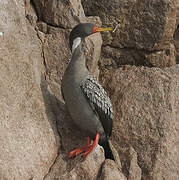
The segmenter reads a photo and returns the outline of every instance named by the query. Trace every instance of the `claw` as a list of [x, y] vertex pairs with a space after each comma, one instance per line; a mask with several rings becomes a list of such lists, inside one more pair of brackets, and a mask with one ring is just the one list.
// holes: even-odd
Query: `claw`
[[69, 158], [75, 158], [73, 157], [77, 156], [82, 153], [87, 151], [91, 145], [91, 138], [89, 137], [87, 137], [87, 141], [86, 146], [78, 148], [74, 150], [69, 153]]
[[97, 147], [100, 137], [99, 133], [97, 133], [96, 136], [95, 141], [93, 143], [85, 153], [84, 153], [83, 157], [85, 160], [87, 156]]
[[82, 147], [77, 149], [76, 149], [70, 152], [69, 154], [69, 158], [75, 158], [73, 157], [77, 156], [82, 153], [88, 149], [88, 147]]
[[91, 146], [91, 141], [90, 137], [87, 137], [87, 141], [86, 146], [78, 148], [74, 150], [69, 153], [69, 158], [75, 158], [73, 157], [77, 156], [82, 153], [85, 152], [83, 156], [83, 157], [85, 160], [88, 155], [89, 154], [95, 149], [98, 144], [100, 137], [99, 132], [98, 134], [97, 132], [96, 137], [92, 145]]

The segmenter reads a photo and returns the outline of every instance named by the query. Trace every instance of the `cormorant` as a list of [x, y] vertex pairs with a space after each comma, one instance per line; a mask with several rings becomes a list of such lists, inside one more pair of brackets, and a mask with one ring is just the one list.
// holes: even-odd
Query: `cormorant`
[[[84, 52], [84, 39], [88, 36], [98, 32], [107, 31], [111, 31], [114, 29], [110, 27], [100, 28], [93, 24], [89, 23], [80, 23], [72, 29], [69, 39], [70, 45], [72, 52], [72, 57], [70, 62], [66, 70], [62, 79], [62, 93], [68, 110], [74, 122], [82, 131], [86, 133], [87, 137], [87, 142], [86, 146], [76, 149], [70, 152], [69, 157], [70, 159], [84, 152], [83, 158], [86, 158], [89, 153], [99, 144], [104, 148], [106, 158], [114, 159], [108, 140], [111, 135], [113, 122], [113, 111], [111, 102], [106, 92], [103, 88], [98, 82], [96, 78], [89, 72], [86, 66], [86, 60]], [[93, 143], [90, 141], [94, 139]]]

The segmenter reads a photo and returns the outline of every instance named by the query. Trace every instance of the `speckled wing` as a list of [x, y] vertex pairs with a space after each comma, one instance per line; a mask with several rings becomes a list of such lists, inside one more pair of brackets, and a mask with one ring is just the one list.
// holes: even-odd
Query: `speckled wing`
[[95, 77], [89, 75], [85, 80], [86, 81], [82, 81], [81, 86], [82, 91], [86, 97], [89, 102], [89, 103], [96, 112], [103, 126], [105, 132], [108, 137], [110, 137], [112, 129], [113, 121], [113, 112], [112, 105], [110, 99], [104, 89], [98, 82]]

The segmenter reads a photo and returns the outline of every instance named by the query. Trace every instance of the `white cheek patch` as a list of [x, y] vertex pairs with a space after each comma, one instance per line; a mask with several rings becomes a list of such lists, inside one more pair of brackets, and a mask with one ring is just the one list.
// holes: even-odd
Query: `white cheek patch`
[[72, 53], [73, 53], [75, 49], [79, 46], [81, 42], [81, 38], [79, 37], [78, 37], [74, 39], [72, 47]]

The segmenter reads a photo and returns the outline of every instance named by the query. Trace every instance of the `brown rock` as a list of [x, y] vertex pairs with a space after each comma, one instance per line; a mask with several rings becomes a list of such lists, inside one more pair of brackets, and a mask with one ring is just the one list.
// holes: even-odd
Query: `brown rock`
[[176, 63], [179, 64], [179, 1], [177, 1], [177, 12], [176, 23], [176, 27], [177, 27], [174, 34], [174, 42], [176, 50]]
[[45, 178], [45, 180], [57, 179], [62, 180], [79, 180], [90, 179], [88, 180], [97, 179], [99, 176], [101, 166], [104, 161], [104, 151], [102, 147], [101, 146], [97, 146], [97, 148], [91, 153], [87, 156], [86, 160], [84, 160], [81, 158], [79, 158], [79, 157], [73, 160], [69, 160], [68, 165], [67, 165], [61, 156], [62, 155], [59, 155], [54, 166], [52, 168], [50, 172]]
[[97, 179], [98, 175], [100, 171], [101, 166], [104, 161], [104, 151], [102, 147], [98, 145], [94, 152], [89, 155], [85, 161], [84, 161], [74, 169], [68, 174], [66, 180], [71, 179], [81, 180], [86, 179]]
[[25, 14], [27, 19], [32, 26], [35, 26], [38, 18], [37, 17], [34, 7], [31, 5], [31, 0], [26, 0], [24, 1], [25, 5]]
[[151, 52], [147, 52], [142, 50], [130, 49], [120, 49], [108, 46], [103, 47], [102, 51], [102, 55], [103, 57], [100, 62], [100, 68], [115, 68], [115, 69], [119, 67], [121, 65], [129, 64], [130, 65], [136, 65], [152, 67], [159, 67], [161, 68], [175, 65], [176, 64], [176, 60], [175, 47], [177, 48], [177, 42], [176, 40], [175, 46], [172, 44], [168, 44], [168, 48], [167, 48], [164, 50], [157, 51]]
[[179, 162], [178, 145], [177, 146], [178, 136], [177, 128], [178, 130], [179, 104], [179, 66], [162, 70], [157, 68], [134, 67], [126, 66], [125, 67], [110, 71], [104, 71], [101, 75], [101, 81], [105, 84], [108, 91], [110, 92], [115, 111], [116, 117], [114, 122], [114, 126], [112, 138], [112, 142], [119, 153], [122, 161], [123, 173], [124, 171], [127, 176], [130, 170], [127, 168], [128, 158], [125, 154], [125, 149], [132, 146], [134, 148], [138, 155], [137, 161], [142, 171], [142, 178], [154, 180], [163, 179], [178, 179], [179, 175], [179, 171], [178, 166]]
[[[139, 49], [153, 50], [156, 47], [162, 50], [165, 45], [165, 42], [172, 38], [175, 29], [176, 21], [176, 16], [177, 0], [164, 0], [148, 2], [144, 0], [138, 1], [131, 1], [127, 0], [119, 2], [114, 0], [110, 1], [104, 0], [90, 1], [82, 0], [83, 6], [87, 15], [97, 15], [102, 19], [103, 24], [110, 25], [110, 24], [114, 26], [120, 21], [120, 26], [112, 36], [112, 40], [111, 44], [116, 47], [135, 47]], [[109, 45], [109, 40], [105, 38], [105, 42]]]
[[100, 34], [98, 33], [96, 34], [95, 34], [91, 36], [89, 36], [86, 40], [87, 47], [86, 54], [87, 66], [91, 73], [97, 77], [99, 76], [98, 62], [100, 58], [101, 51], [102, 39]]
[[141, 175], [142, 172], [138, 164], [137, 159], [137, 154], [133, 148], [131, 147], [129, 151], [130, 161], [129, 175], [128, 179], [131, 180], [141, 180], [141, 177], [142, 173]]
[[[0, 61], [0, 138], [0, 179], [4, 180], [5, 179], [43, 179], [44, 175], [48, 172], [51, 165], [56, 157], [59, 144], [59, 138], [54, 125], [55, 121], [54, 115], [49, 116], [46, 112], [46, 108], [40, 86], [41, 80], [41, 74], [44, 72], [43, 59], [41, 55], [41, 43], [37, 36], [36, 32], [25, 18], [25, 8], [24, 1], [20, 0], [18, 1], [0, 1], [0, 17], [1, 21], [0, 26], [0, 52], [1, 56]], [[51, 109], [48, 109], [50, 114]]]
[[74, 0], [61, 1], [55, 0], [33, 0], [33, 2], [37, 11], [37, 12], [39, 19], [51, 25], [56, 26], [63, 28], [67, 28], [69, 29], [75, 26], [76, 24], [85, 20], [85, 15], [82, 7], [80, 1]]
[[114, 161], [108, 159], [106, 160], [105, 161], [102, 167], [102, 174], [100, 179], [103, 180], [127, 180], [127, 179], [122, 173], [120, 169], [119, 170]]
[[59, 27], [63, 29], [71, 29], [76, 25], [81, 22], [91, 22], [95, 23], [96, 22], [100, 24], [99, 22], [99, 18], [98, 17], [94, 17], [86, 18], [84, 11], [81, 4], [81, 1], [75, 0], [68, 0], [64, 1], [54, 0], [33, 0], [33, 5], [34, 5], [38, 15], [38, 18], [49, 25], [56, 27]]
[[176, 63], [179, 64], [179, 27], [178, 27], [175, 32], [174, 37], [174, 41], [176, 52]]
[[177, 4], [176, 7], [177, 5], [177, 9], [176, 22], [176, 26], [178, 26], [179, 24], [179, 2], [177, 0]]
[[[49, 89], [50, 93], [54, 95], [54, 96], [62, 101], [61, 90], [61, 79], [64, 72], [70, 59], [71, 53], [68, 42], [67, 38], [69, 35], [69, 31], [63, 30], [65, 29], [55, 28], [47, 25], [43, 23], [41, 24], [42, 23], [38, 24], [39, 29], [38, 34], [40, 33], [43, 35], [44, 41], [42, 38], [42, 50], [46, 72], [46, 80], [49, 87]], [[47, 32], [40, 32], [41, 28], [43, 29], [41, 30], [47, 30]]]
[[151, 53], [141, 53], [141, 56], [144, 57], [146, 64], [150, 67], [160, 67], [160, 68], [173, 66], [174, 65], [176, 64], [175, 47], [171, 42], [170, 44], [169, 42], [168, 47], [166, 47], [166, 49], [159, 51], [158, 51]]
[[[127, 0], [118, 2], [114, 0], [110, 1], [105, 0], [101, 1], [102, 0], [92, 1], [82, 0], [83, 5], [86, 15], [98, 15], [101, 19], [104, 25], [110, 26], [115, 26], [120, 23], [118, 29], [113, 33], [109, 33], [104, 35], [103, 40], [104, 40], [103, 44], [107, 46], [108, 52], [103, 48], [103, 55], [107, 65], [111, 64], [117, 66], [125, 64], [138, 65], [142, 65], [152, 67], [162, 67], [171, 66], [176, 64], [174, 53], [174, 47], [171, 43], [173, 39], [173, 35], [176, 27], [177, 0], [171, 0], [149, 1], [148, 0], [147, 4], [145, 0], [139, 1], [131, 1]], [[111, 52], [115, 52], [111, 55]], [[110, 56], [110, 59], [107, 57]], [[115, 57], [118, 56], [119, 58]]]

